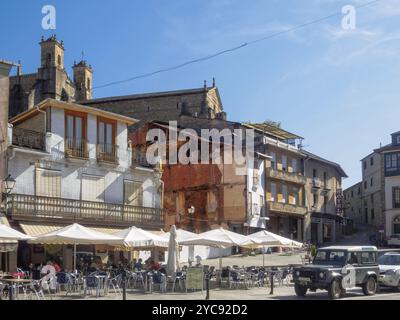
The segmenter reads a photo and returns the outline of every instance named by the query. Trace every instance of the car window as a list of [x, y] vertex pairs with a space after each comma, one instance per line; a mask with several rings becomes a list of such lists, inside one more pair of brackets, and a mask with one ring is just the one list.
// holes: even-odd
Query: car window
[[346, 254], [348, 254], [344, 251], [332, 250], [318, 250], [314, 260], [314, 263], [321, 264], [339, 264], [343, 265], [346, 260]]
[[349, 254], [347, 262], [349, 264], [359, 264], [358, 258], [356, 253], [354, 252], [353, 252]]
[[361, 262], [362, 264], [366, 264], [375, 263], [376, 261], [376, 256], [375, 252], [361, 252]]
[[400, 267], [400, 255], [383, 255], [378, 258], [378, 263], [381, 265], [399, 265]]

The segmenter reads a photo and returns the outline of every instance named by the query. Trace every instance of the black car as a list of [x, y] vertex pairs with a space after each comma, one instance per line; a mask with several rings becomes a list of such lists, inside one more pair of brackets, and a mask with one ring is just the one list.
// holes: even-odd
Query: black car
[[295, 285], [295, 291], [297, 296], [305, 296], [308, 290], [312, 291], [321, 290], [327, 290], [330, 298], [335, 299], [342, 297], [346, 294], [346, 290], [358, 287], [362, 288], [365, 295], [374, 295], [377, 289], [379, 274], [379, 266], [377, 262], [377, 248], [373, 246], [333, 246], [318, 249], [312, 264], [300, 266], [294, 269], [293, 274], [293, 281]]

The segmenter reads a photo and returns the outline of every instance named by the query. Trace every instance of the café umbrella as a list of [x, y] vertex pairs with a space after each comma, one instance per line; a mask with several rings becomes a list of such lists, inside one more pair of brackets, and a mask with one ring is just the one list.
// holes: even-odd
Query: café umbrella
[[132, 227], [115, 232], [113, 235], [119, 238], [123, 238], [123, 244], [125, 247], [144, 250], [148, 249], [159, 248], [168, 248], [168, 239], [164, 239], [164, 238], [158, 235], [148, 231], [132, 226]]
[[48, 244], [70, 244], [74, 245], [74, 271], [76, 268], [76, 245], [79, 244], [83, 245], [100, 244], [113, 245], [117, 246], [123, 244], [123, 239], [119, 237], [112, 235], [96, 231], [92, 229], [88, 228], [76, 223], [67, 226], [46, 234], [39, 235], [33, 239], [28, 241], [29, 243]]
[[172, 275], [179, 267], [179, 247], [177, 239], [177, 231], [175, 225], [172, 225], [169, 233], [170, 237], [169, 239], [168, 254], [167, 269], [168, 275]]
[[234, 246], [248, 247], [256, 243], [248, 237], [222, 228], [212, 230], [198, 234], [196, 237], [181, 241], [179, 244], [182, 245], [200, 245], [207, 246], [216, 247], [220, 249], [220, 258], [219, 263], [220, 269], [222, 266], [222, 261], [221, 248], [228, 248]]
[[27, 240], [32, 239], [34, 238], [30, 236], [20, 232], [12, 228], [7, 226], [8, 225], [2, 224], [0, 222], [0, 240]]
[[252, 248], [263, 247], [263, 266], [265, 265], [265, 261], [264, 248], [267, 247], [277, 247], [296, 248], [300, 248], [304, 245], [301, 243], [265, 230], [264, 230], [248, 235], [248, 237], [254, 242], [248, 246]]

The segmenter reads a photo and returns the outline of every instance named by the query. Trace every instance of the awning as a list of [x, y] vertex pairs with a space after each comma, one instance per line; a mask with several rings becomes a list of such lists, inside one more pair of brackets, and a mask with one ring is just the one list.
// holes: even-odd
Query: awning
[[[19, 222], [19, 224], [24, 232], [29, 235], [33, 236], [37, 236], [43, 234], [44, 234], [55, 231], [58, 229], [65, 227], [67, 225], [53, 224], [41, 224], [33, 222]], [[123, 230], [125, 228], [111, 228], [94, 226], [94, 227], [90, 226], [86, 226], [94, 230], [110, 234]], [[162, 231], [149, 231], [156, 234], [160, 234], [165, 233]]]

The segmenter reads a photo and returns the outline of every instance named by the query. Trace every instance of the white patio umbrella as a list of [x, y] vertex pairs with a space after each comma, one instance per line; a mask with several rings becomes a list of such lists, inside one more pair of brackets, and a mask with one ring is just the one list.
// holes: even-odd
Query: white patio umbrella
[[[179, 245], [181, 241], [182, 241], [194, 238], [198, 236], [198, 234], [182, 229], [176, 229], [177, 241]], [[161, 237], [165, 239], [170, 239], [170, 232], [169, 232], [162, 234]]]
[[265, 230], [263, 230], [249, 235], [248, 237], [255, 243], [248, 247], [263, 247], [263, 266], [265, 266], [265, 260], [264, 247], [281, 247], [296, 248], [300, 248], [304, 245], [301, 243], [281, 236]]
[[31, 240], [27, 241], [30, 243], [51, 244], [74, 244], [74, 271], [76, 268], [76, 244], [102, 244], [119, 246], [123, 244], [123, 239], [119, 237], [112, 235], [96, 231], [75, 223], [49, 233], [40, 235]]
[[125, 247], [145, 250], [146, 249], [150, 249], [158, 247], [161, 248], [168, 248], [169, 241], [160, 236], [148, 231], [132, 226], [132, 227], [113, 233], [113, 235], [123, 239]]
[[200, 245], [216, 247], [220, 249], [220, 259], [219, 263], [221, 269], [222, 267], [222, 261], [221, 248], [228, 248], [233, 246], [237, 246], [248, 247], [256, 243], [248, 237], [222, 228], [212, 230], [199, 234], [195, 237], [190, 239], [184, 240], [179, 243], [182, 245]]
[[179, 247], [177, 239], [177, 234], [175, 225], [172, 225], [169, 233], [170, 235], [169, 241], [168, 252], [167, 271], [168, 275], [172, 275], [179, 267]]
[[2, 224], [0, 222], [0, 240], [27, 240], [32, 239], [34, 238], [30, 236], [20, 232], [12, 228], [7, 226], [8, 225]]

